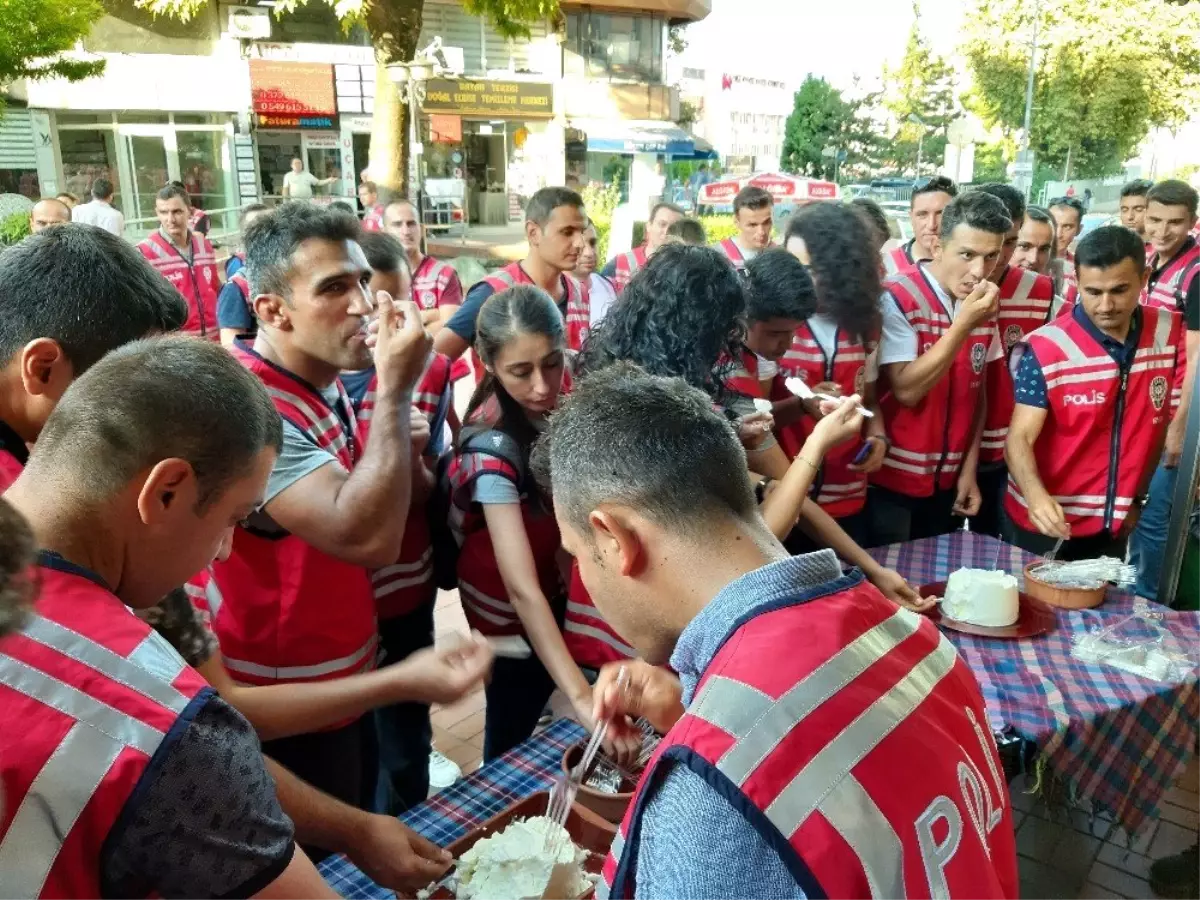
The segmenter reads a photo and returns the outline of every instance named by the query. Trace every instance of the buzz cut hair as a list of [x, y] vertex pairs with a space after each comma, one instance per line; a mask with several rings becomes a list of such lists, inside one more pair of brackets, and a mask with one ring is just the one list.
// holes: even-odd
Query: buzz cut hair
[[304, 241], [315, 239], [337, 242], [359, 240], [361, 229], [357, 217], [351, 212], [333, 208], [325, 209], [303, 202], [288, 202], [252, 222], [245, 231], [246, 275], [252, 297], [262, 294], [273, 294], [286, 298], [291, 296], [289, 279], [294, 253]]
[[592, 541], [589, 514], [605, 503], [625, 505], [671, 532], [700, 537], [714, 520], [724, 518], [751, 522], [759, 515], [744, 451], [730, 423], [713, 408], [711, 396], [680, 379], [654, 376], [629, 362], [617, 362], [582, 378], [551, 418], [547, 430], [536, 446], [531, 465], [543, 485], [549, 484], [557, 513], [587, 540]]

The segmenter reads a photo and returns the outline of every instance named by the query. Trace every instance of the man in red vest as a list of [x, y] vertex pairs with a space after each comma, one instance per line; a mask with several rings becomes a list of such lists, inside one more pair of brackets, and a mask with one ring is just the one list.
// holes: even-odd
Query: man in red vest
[[[212, 565], [213, 578], [223, 600], [212, 619], [227, 667], [239, 681], [254, 684], [327, 680], [372, 668], [378, 644], [375, 602], [369, 571], [395, 563], [400, 554], [411, 495], [411, 392], [428, 356], [429, 341], [414, 305], [381, 297], [374, 360], [367, 321], [375, 309], [367, 289], [371, 271], [357, 239], [360, 232], [354, 216], [305, 204], [287, 204], [255, 222], [246, 234], [247, 268], [259, 329], [253, 345], [235, 342], [232, 353], [266, 385], [283, 420], [283, 448], [266, 487], [264, 507], [237, 529], [229, 559]], [[360, 715], [335, 728], [265, 743], [265, 751], [305, 780], [350, 804], [370, 809], [376, 780], [373, 717]], [[365, 370], [374, 363], [377, 381], [372, 407], [353, 407], [339, 377], [341, 372]]]
[[[600, 612], [645, 660], [606, 665], [596, 692], [596, 714], [610, 721], [610, 734], [629, 735], [628, 715], [646, 714], [666, 735], [644, 772], [603, 871], [598, 897], [1017, 897], [1018, 887], [1014, 838], [1007, 790], [979, 688], [967, 664], [928, 619], [891, 603], [856, 570], [843, 573], [831, 549], [791, 558], [759, 517], [742, 447], [707, 395], [676, 379], [656, 378], [629, 364], [617, 364], [583, 378], [551, 423], [537, 453], [551, 480], [561, 536]], [[897, 777], [899, 760], [919, 761], [920, 777]], [[624, 691], [614, 681], [621, 665], [633, 677]]]
[[684, 217], [683, 209], [672, 203], [661, 201], [653, 205], [645, 230], [645, 245], [615, 256], [601, 271], [601, 276], [611, 281], [619, 295], [634, 275], [667, 239], [670, 227]]
[[254, 732], [165, 641], [128, 609], [146, 609], [229, 548], [233, 526], [258, 506], [281, 439], [279, 421], [265, 390], [220, 348], [185, 338], [157, 338], [116, 349], [78, 378], [49, 417], [24, 470], [5, 497], [31, 524], [38, 543], [37, 600], [22, 629], [0, 641], [0, 780], [6, 793], [0, 824], [0, 878], [6, 894], [23, 897], [174, 896], [335, 896], [293, 841], [293, 824], [281, 810]]
[[176, 330], [188, 315], [182, 299], [127, 242], [107, 231], [83, 224], [68, 224], [31, 236], [0, 254], [0, 494], [18, 476], [50, 412], [73, 380], [115, 348], [153, 333]]
[[1146, 264], [1150, 270], [1140, 303], [1181, 312], [1185, 320], [1186, 366], [1179, 409], [1168, 428], [1163, 459], [1149, 486], [1149, 499], [1130, 541], [1130, 561], [1139, 568], [1139, 579], [1134, 588], [1138, 596], [1155, 601], [1167, 536], [1177, 473], [1192, 396], [1197, 359], [1200, 354], [1200, 243], [1188, 232], [1197, 222], [1197, 191], [1183, 181], [1167, 180], [1154, 185], [1148, 193], [1145, 223], [1149, 252]]
[[187, 191], [173, 182], [161, 189], [155, 198], [155, 211], [160, 223], [160, 229], [138, 244], [139, 251], [176, 289], [188, 303], [189, 317], [182, 330], [216, 341], [220, 339], [217, 319], [217, 298], [221, 287], [213, 248], [207, 238], [189, 229], [190, 202]]
[[1031, 271], [1052, 278], [1055, 296], [1051, 318], [1055, 318], [1077, 301], [1078, 289], [1073, 280], [1068, 281], [1052, 266], [1056, 251], [1056, 222], [1048, 210], [1042, 207], [1027, 206], [1024, 218], [1010, 265]]
[[999, 307], [997, 286], [986, 280], [998, 261], [1012, 223], [1001, 201], [977, 190], [958, 197], [944, 209], [939, 236], [933, 241], [933, 258], [884, 281], [883, 330], [879, 350], [881, 406], [892, 443], [880, 469], [872, 475], [867, 507], [868, 525], [876, 545], [944, 534], [954, 527], [954, 515], [977, 515], [981, 498], [975, 475], [986, 406], [984, 371], [988, 363], [1004, 357], [995, 321]]
[[[543, 289], [555, 300], [567, 323], [568, 343], [573, 350], [580, 347], [589, 329], [589, 309], [587, 292], [570, 274], [575, 268], [584, 245], [584, 234], [587, 224], [583, 201], [578, 193], [563, 187], [547, 187], [539, 190], [530, 198], [525, 211], [525, 234], [530, 248], [525, 258], [493, 272], [470, 289], [463, 303], [435, 338], [434, 350], [453, 359], [458, 359], [473, 345], [475, 338], [475, 323], [480, 308], [490, 296], [515, 284], [533, 284]], [[475, 369], [477, 380], [482, 378], [482, 366], [477, 363]]]
[[1124, 558], [1125, 539], [1140, 512], [1174, 412], [1178, 408], [1184, 367], [1182, 322], [1176, 313], [1137, 303], [1144, 274], [1144, 245], [1135, 233], [1118, 225], [1098, 228], [1080, 242], [1076, 255], [1081, 297], [1072, 312], [1031, 333], [1013, 354], [1016, 403], [1006, 445], [1010, 480], [1005, 506], [1005, 539], [1032, 552], [1044, 553], [1063, 541], [1058, 557], [1068, 559], [1108, 555]]
[[[243, 249], [231, 256], [226, 265], [227, 282], [221, 289], [217, 302], [217, 315], [221, 343], [229, 347], [238, 336], [253, 334], [257, 326], [250, 301], [249, 287], [245, 271], [245, 254]], [[242, 211], [239, 221], [239, 231], [244, 235], [249, 226], [258, 218], [270, 212], [270, 208], [262, 204], [252, 204]]]
[[1143, 179], [1136, 179], [1125, 184], [1121, 190], [1119, 202], [1119, 213], [1120, 223], [1145, 239], [1145, 215], [1148, 203], [1147, 196], [1154, 182]]
[[405, 250], [412, 279], [413, 299], [421, 309], [423, 322], [430, 333], [436, 335], [453, 316], [463, 302], [463, 289], [458, 274], [452, 266], [423, 253], [421, 247], [423, 229], [413, 204], [405, 199], [389, 203], [384, 212], [384, 230], [397, 239]]
[[1086, 211], [1082, 202], [1071, 195], [1050, 199], [1049, 210], [1056, 222], [1056, 238], [1057, 256], [1051, 265], [1060, 277], [1071, 283], [1075, 283], [1074, 255], [1070, 248], [1079, 235], [1082, 228], [1082, 219]]
[[733, 204], [734, 219], [738, 232], [736, 236], [719, 241], [713, 246], [733, 263], [736, 268], [743, 269], [749, 260], [771, 245], [774, 199], [766, 190], [754, 186], [748, 186], [741, 189], [735, 197]]
[[980, 447], [977, 481], [981, 496], [980, 510], [971, 520], [971, 530], [1000, 537], [1002, 510], [1007, 484], [1007, 473], [1004, 463], [1005, 439], [1014, 404], [1012, 379], [1007, 366], [1008, 354], [1024, 336], [1052, 318], [1055, 310], [1054, 284], [1050, 278], [1010, 263], [1019, 244], [1026, 211], [1024, 195], [1010, 184], [986, 183], [974, 189], [990, 194], [1001, 201], [1014, 224], [1006, 236], [999, 260], [988, 279], [999, 288], [999, 309], [997, 324], [1005, 354], [1003, 359], [988, 364], [985, 372], [986, 412]]
[[907, 242], [884, 252], [883, 259], [885, 273], [889, 275], [911, 268], [919, 262], [932, 259], [934, 243], [940, 231], [942, 217], [945, 207], [957, 196], [958, 190], [952, 179], [942, 176], [934, 176], [914, 190], [910, 200], [910, 222], [914, 236]]
[[362, 227], [364, 231], [380, 231], [384, 229], [384, 206], [378, 201], [378, 189], [373, 181], [364, 181], [357, 186], [358, 198], [363, 208]]

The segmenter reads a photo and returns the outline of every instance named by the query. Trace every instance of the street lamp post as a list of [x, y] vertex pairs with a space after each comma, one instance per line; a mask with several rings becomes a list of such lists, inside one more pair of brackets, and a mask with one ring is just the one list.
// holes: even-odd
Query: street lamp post
[[421, 159], [423, 152], [418, 125], [420, 109], [426, 97], [426, 84], [434, 72], [434, 65], [422, 52], [412, 61], [387, 65], [389, 77], [397, 86], [401, 101], [408, 107], [410, 145], [409, 150], [409, 173], [408, 178], [410, 198], [415, 207], [418, 221], [424, 229], [423, 191], [421, 177]]

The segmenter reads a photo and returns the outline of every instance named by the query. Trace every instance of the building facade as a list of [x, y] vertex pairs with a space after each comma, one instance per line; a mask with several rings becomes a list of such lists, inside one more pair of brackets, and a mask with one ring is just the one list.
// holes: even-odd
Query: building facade
[[[329, 184], [317, 189], [321, 197], [351, 199], [368, 158], [379, 76], [369, 38], [361, 28], [343, 30], [327, 4], [301, 4], [294, 12], [275, 15], [268, 7], [207, 4], [189, 24], [159, 20], [123, 1], [94, 26], [82, 49], [107, 63], [103, 76], [76, 83], [54, 80], [14, 84], [10, 108], [0, 125], [0, 176], [6, 189], [53, 195], [64, 190], [82, 197], [101, 175], [112, 181], [133, 238], [153, 227], [153, 195], [168, 180], [181, 180], [221, 231], [235, 227], [236, 210], [252, 201], [277, 199], [293, 158]], [[533, 22], [528, 40], [506, 41], [484, 20], [467, 14], [458, 0], [426, 0], [419, 48], [440, 37], [447, 68], [427, 83], [418, 123], [425, 181], [460, 185], [470, 223], [495, 225], [520, 220], [525, 198], [540, 186], [600, 179], [614, 172], [627, 176], [636, 158], [691, 150], [690, 140], [671, 123], [678, 106], [665, 78], [666, 35], [671, 24], [704, 17], [710, 0], [630, 0], [597, 6], [564, 1], [561, 27]]]

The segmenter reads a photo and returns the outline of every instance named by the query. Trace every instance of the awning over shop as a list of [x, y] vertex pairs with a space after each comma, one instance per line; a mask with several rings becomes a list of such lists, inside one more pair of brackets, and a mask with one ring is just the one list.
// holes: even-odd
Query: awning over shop
[[619, 153], [655, 153], [676, 156], [692, 156], [695, 151], [695, 138], [679, 127], [670, 122], [648, 121], [586, 121], [575, 120], [571, 123], [573, 127], [587, 134], [586, 146], [588, 151]]

